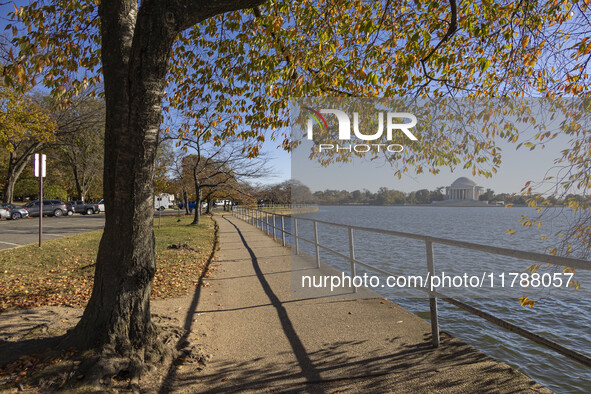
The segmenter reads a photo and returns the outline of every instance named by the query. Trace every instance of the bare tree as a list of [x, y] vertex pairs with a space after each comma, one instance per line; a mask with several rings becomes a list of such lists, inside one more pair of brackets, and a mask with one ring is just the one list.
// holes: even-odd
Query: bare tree
[[236, 139], [228, 141], [223, 144], [217, 144], [204, 140], [205, 133], [197, 133], [190, 136], [180, 136], [182, 150], [196, 152], [182, 157], [182, 171], [184, 178], [189, 177], [193, 182], [196, 201], [193, 224], [198, 224], [201, 212], [201, 208], [205, 189], [209, 189], [208, 198], [213, 197], [213, 192], [248, 179], [254, 179], [268, 174], [267, 162], [263, 154], [255, 158], [250, 158], [245, 154], [247, 146]]
[[58, 154], [57, 159], [72, 172], [78, 199], [84, 200], [89, 190], [96, 184], [102, 182], [104, 143], [104, 127], [105, 107], [104, 102], [89, 95], [81, 95], [73, 100], [72, 105], [60, 110], [56, 115], [58, 128], [58, 140], [49, 146], [55, 148]]

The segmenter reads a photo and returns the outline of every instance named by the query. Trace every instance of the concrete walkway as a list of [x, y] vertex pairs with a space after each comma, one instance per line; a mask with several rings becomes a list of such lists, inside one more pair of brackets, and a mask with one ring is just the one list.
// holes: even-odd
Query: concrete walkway
[[199, 288], [187, 310], [185, 320], [191, 327], [194, 337], [212, 357], [205, 369], [199, 372], [186, 367], [177, 370], [162, 391], [223, 393], [245, 391], [294, 392], [463, 392], [551, 392], [507, 365], [493, 360], [471, 347], [443, 333], [440, 349], [432, 349], [430, 341], [430, 323], [369, 291], [360, 294], [363, 298], [352, 298], [344, 292], [338, 296], [319, 298], [294, 298], [292, 291], [291, 252], [254, 227], [228, 214], [215, 216], [219, 226], [221, 246], [212, 278], [206, 280], [208, 286]]

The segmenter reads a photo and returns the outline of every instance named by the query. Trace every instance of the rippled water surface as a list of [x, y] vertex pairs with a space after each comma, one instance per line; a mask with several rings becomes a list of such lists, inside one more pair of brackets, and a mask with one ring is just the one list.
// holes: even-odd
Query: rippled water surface
[[[414, 207], [410, 206], [372, 207], [331, 206], [319, 208], [318, 212], [301, 216], [337, 223], [397, 231], [535, 252], [542, 252], [551, 245], [551, 241], [542, 241], [538, 237], [545, 232], [555, 232], [565, 214], [554, 215], [553, 221], [547, 220], [540, 230], [521, 230], [518, 222], [521, 215], [535, 215], [534, 209], [514, 207], [509, 209], [494, 207]], [[581, 290], [543, 291], [516, 287], [512, 289], [485, 289], [481, 288], [456, 291], [453, 296], [469, 302], [486, 311], [586, 354], [591, 355], [591, 271], [578, 270], [575, 278], [581, 282]], [[591, 369], [450, 305], [439, 302], [439, 316], [441, 329], [476, 347], [494, 358], [508, 363], [556, 392], [591, 393]], [[425, 241], [356, 231], [354, 244], [357, 259], [398, 275], [426, 274]], [[434, 244], [434, 255], [436, 271], [454, 274], [476, 274], [485, 272], [497, 275], [503, 272], [523, 272], [531, 262], [481, 252]], [[375, 290], [423, 317], [429, 310], [429, 304], [424, 294], [397, 289], [381, 288]], [[318, 224], [320, 243], [348, 255], [349, 247], [347, 230]], [[321, 260], [349, 272], [348, 263], [326, 252], [321, 252]], [[302, 219], [298, 224], [298, 235], [313, 240], [313, 226]], [[534, 308], [521, 307], [516, 299], [520, 296], [528, 296], [536, 300]], [[314, 254], [312, 246], [300, 241], [300, 247], [307, 253]], [[520, 230], [513, 236], [506, 235], [508, 229]], [[551, 269], [542, 272], [561, 272]]]

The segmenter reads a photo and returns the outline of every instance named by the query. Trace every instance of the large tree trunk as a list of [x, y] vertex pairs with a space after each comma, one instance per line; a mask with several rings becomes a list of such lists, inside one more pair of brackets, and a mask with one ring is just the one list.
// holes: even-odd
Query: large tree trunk
[[102, 1], [99, 10], [102, 26], [102, 55], [106, 104], [104, 188], [106, 210], [105, 227], [97, 258], [94, 285], [91, 298], [77, 327], [77, 338], [83, 347], [108, 347], [120, 354], [129, 355], [137, 354], [142, 360], [144, 347], [151, 344], [155, 332], [151, 322], [149, 300], [155, 268], [153, 221], [154, 167], [167, 65], [173, 41], [179, 31], [165, 23], [166, 8], [158, 2], [144, 2], [136, 20], [137, 1]]
[[105, 226], [97, 257], [93, 290], [90, 300], [78, 325], [72, 334], [75, 343], [82, 348], [97, 347], [142, 362], [146, 351], [155, 345], [155, 330], [151, 321], [149, 300], [155, 269], [155, 258], [153, 224], [153, 206], [155, 157], [168, 62], [174, 40], [180, 32], [204, 18], [224, 12], [252, 6], [261, 1], [240, 0], [236, 1], [214, 1], [178, 0], [164, 1], [148, 0], [142, 1], [139, 13], [137, 0], [102, 0], [99, 7], [101, 21], [102, 61], [106, 102], [104, 190], [106, 209]]

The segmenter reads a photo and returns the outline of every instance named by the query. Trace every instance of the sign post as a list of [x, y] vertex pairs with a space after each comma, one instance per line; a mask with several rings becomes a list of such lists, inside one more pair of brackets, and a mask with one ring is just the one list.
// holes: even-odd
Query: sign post
[[35, 176], [39, 178], [39, 247], [43, 246], [42, 245], [42, 228], [43, 206], [43, 179], [46, 175], [46, 154], [35, 154], [35, 164], [34, 166]]

